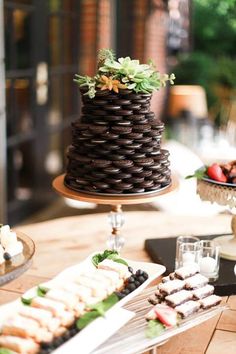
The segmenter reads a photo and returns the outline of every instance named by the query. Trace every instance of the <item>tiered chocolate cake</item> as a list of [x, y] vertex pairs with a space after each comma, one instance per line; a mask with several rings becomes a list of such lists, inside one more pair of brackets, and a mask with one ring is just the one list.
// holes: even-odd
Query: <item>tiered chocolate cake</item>
[[[103, 84], [92, 96], [84, 95], [88, 87], [80, 87], [82, 96], [83, 105], [81, 118], [72, 124], [72, 143], [67, 152], [68, 162], [65, 183], [67, 187], [79, 191], [107, 194], [128, 194], [154, 192], [170, 184], [171, 180], [168, 157], [170, 152], [161, 148], [161, 138], [164, 128], [164, 124], [156, 118], [154, 113], [150, 111], [151, 93], [135, 92], [129, 89], [118, 81], [102, 75], [102, 80], [112, 80], [112, 85]], [[117, 82], [121, 88], [116, 88]]]

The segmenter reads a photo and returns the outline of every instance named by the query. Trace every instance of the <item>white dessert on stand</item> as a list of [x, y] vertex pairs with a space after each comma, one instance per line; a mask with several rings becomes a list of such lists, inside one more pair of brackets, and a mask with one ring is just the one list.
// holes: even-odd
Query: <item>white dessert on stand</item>
[[11, 230], [9, 225], [3, 225], [1, 226], [0, 227], [0, 264], [2, 264], [6, 261], [10, 260], [13, 257], [22, 253], [23, 251], [23, 243], [20, 241], [18, 241], [16, 233]]

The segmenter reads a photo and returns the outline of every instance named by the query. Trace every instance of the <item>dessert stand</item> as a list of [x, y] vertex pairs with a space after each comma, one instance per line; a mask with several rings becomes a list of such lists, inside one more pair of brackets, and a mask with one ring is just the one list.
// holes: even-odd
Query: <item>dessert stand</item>
[[[203, 178], [197, 181], [197, 192], [203, 201], [209, 201], [212, 203], [216, 202], [218, 204], [224, 206], [228, 206], [231, 210], [233, 214], [233, 209], [236, 208], [236, 186], [231, 185], [228, 183], [220, 183], [212, 181]], [[221, 247], [220, 252], [221, 257], [225, 259], [232, 260], [236, 260], [236, 214], [232, 216], [231, 228], [232, 226], [233, 236], [221, 236], [214, 239]]]
[[12, 258], [11, 260], [4, 263], [0, 265], [0, 286], [1, 286], [16, 279], [26, 271], [28, 270], [32, 263], [32, 259], [35, 251], [35, 247], [34, 243], [31, 238], [20, 232], [17, 232], [17, 239], [23, 243], [23, 253], [13, 257]]
[[119, 251], [123, 247], [124, 243], [124, 239], [121, 234], [121, 229], [124, 224], [125, 220], [124, 215], [122, 211], [122, 205], [132, 205], [136, 204], [149, 203], [155, 200], [160, 196], [166, 194], [175, 190], [178, 186], [177, 179], [172, 177], [172, 184], [158, 191], [150, 193], [139, 195], [115, 195], [117, 196], [102, 195], [75, 191], [66, 187], [64, 184], [64, 174], [55, 178], [52, 185], [56, 192], [64, 197], [80, 201], [93, 203], [100, 204], [111, 205], [111, 211], [109, 214], [109, 222], [112, 228], [111, 234], [108, 238], [107, 242], [107, 246], [111, 249]]

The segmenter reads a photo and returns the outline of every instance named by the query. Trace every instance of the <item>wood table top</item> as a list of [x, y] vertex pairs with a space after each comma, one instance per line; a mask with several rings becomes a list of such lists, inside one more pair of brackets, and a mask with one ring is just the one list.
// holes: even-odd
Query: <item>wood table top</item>
[[[49, 279], [67, 267], [77, 263], [86, 258], [90, 253], [104, 249], [105, 242], [110, 231], [107, 221], [107, 214], [94, 214], [83, 216], [67, 217], [29, 225], [19, 226], [17, 230], [23, 232], [32, 238], [36, 245], [36, 252], [33, 265], [27, 272], [16, 280], [0, 288], [0, 304], [14, 300], [31, 287]], [[226, 233], [230, 232], [230, 215], [221, 215], [205, 217], [191, 216], [179, 216], [158, 212], [150, 211], [146, 212], [129, 212], [125, 214], [126, 220], [123, 230], [126, 242], [122, 255], [130, 259], [144, 261], [151, 261], [144, 249], [144, 240], [150, 238], [175, 236], [181, 234], [200, 234]], [[224, 297], [230, 307], [230, 309], [206, 322], [171, 339], [157, 350], [159, 354], [200, 354], [204, 353], [209, 354], [236, 353], [236, 296]]]

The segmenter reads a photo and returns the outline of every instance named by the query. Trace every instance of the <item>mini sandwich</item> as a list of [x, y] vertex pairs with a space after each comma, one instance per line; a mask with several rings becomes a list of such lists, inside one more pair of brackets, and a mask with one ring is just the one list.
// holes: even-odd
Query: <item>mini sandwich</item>
[[46, 294], [45, 296], [46, 298], [54, 300], [60, 302], [64, 304], [66, 309], [69, 310], [73, 310], [77, 304], [78, 303], [78, 299], [75, 295], [68, 292], [64, 290], [56, 289], [50, 289]]
[[95, 271], [90, 274], [89, 277], [90, 278], [94, 280], [104, 284], [104, 285], [107, 290], [107, 294], [109, 295], [115, 291], [116, 289], [116, 287], [112, 284], [111, 283], [109, 279], [102, 274], [98, 272]]
[[101, 300], [102, 300], [107, 297], [108, 293], [108, 292], [104, 285], [100, 282], [83, 275], [80, 275], [74, 280], [77, 284], [85, 286], [90, 288], [92, 292], [92, 296], [97, 298], [99, 302]]
[[123, 279], [120, 279], [119, 273], [115, 272], [117, 271], [101, 269], [97, 269], [97, 273], [101, 274], [110, 280], [111, 284], [115, 286], [118, 291], [123, 285], [124, 284]]
[[92, 289], [86, 286], [77, 284], [76, 283], [71, 281], [71, 282], [62, 283], [62, 284], [57, 287], [60, 288], [77, 296], [81, 301], [86, 302], [86, 299], [92, 296]]
[[0, 335], [0, 347], [8, 349], [16, 352], [22, 354], [34, 354], [38, 352], [39, 350], [39, 345], [36, 343], [30, 338], [27, 339], [15, 336]]
[[50, 311], [53, 315], [54, 316], [60, 319], [62, 327], [63, 326], [69, 326], [73, 323], [74, 319], [74, 315], [73, 312], [70, 312], [65, 310], [65, 306], [63, 303], [59, 302], [43, 297], [34, 297], [31, 303], [32, 308], [33, 307], [39, 308]]
[[22, 316], [33, 319], [33, 320], [37, 321], [40, 325], [40, 326], [45, 327], [51, 332], [54, 334], [58, 329], [61, 325], [61, 320], [53, 316], [51, 312], [40, 308], [34, 308], [36, 307], [22, 305], [18, 310], [18, 313]]
[[98, 264], [98, 269], [101, 269], [110, 270], [114, 271], [118, 273], [121, 279], [126, 279], [130, 277], [131, 275], [131, 274], [128, 269], [128, 267], [124, 264], [118, 263], [113, 261], [109, 259], [106, 259], [104, 260]]
[[53, 338], [53, 334], [50, 332], [45, 328], [40, 327], [39, 323], [36, 321], [32, 319], [26, 318], [22, 316], [18, 315], [15, 316], [7, 319], [4, 323], [1, 330], [1, 333], [5, 335], [11, 335], [26, 338], [33, 338], [38, 342], [50, 342]]

